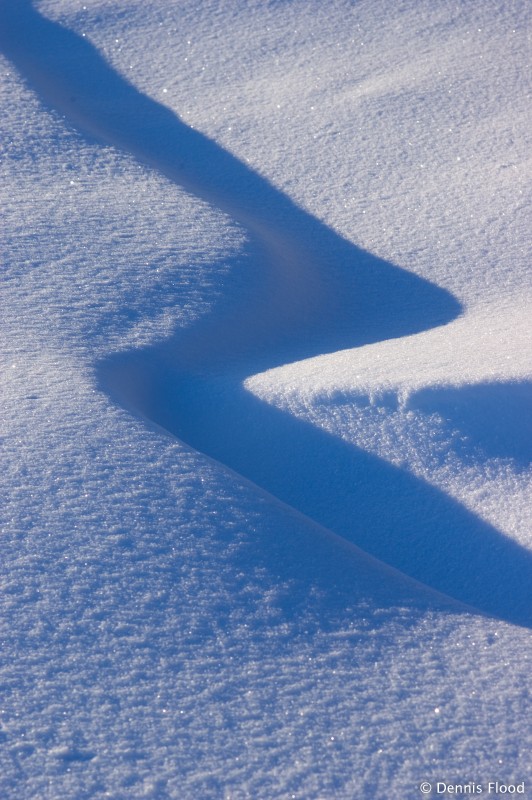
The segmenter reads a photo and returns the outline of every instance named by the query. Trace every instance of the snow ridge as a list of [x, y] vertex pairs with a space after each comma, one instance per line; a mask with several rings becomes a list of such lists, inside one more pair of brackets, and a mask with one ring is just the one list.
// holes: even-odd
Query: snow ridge
[[[263, 403], [243, 388], [244, 382], [257, 373], [315, 355], [407, 336], [450, 322], [461, 310], [451, 294], [359, 249], [294, 204], [287, 196], [207, 137], [185, 125], [174, 113], [142, 94], [110, 68], [90, 43], [38, 14], [29, 2], [3, 8], [6, 50], [46, 100], [86, 132], [131, 153], [184, 188], [229, 214], [250, 233], [245, 254], [248, 272], [240, 286], [223, 299], [213, 314], [156, 347], [110, 358], [99, 369], [101, 384], [122, 402], [202, 452], [227, 465], [288, 504], [415, 579], [483, 611], [522, 624], [530, 624], [532, 556], [439, 491], [386, 462], [348, 445]], [[372, 496], [361, 513], [359, 498]], [[516, 587], [511, 596], [506, 592], [509, 582]]]
[[[0, 55], [2, 238], [2, 477], [0, 587], [0, 795], [19, 800], [197, 800], [353, 800], [392, 800], [418, 796], [423, 782], [529, 784], [530, 631], [526, 629], [528, 446], [524, 421], [530, 399], [526, 303], [526, 141], [530, 130], [523, 71], [530, 3], [477, 0], [459, 6], [427, 0], [246, 3], [241, 0], [120, 0], [34, 0], [0, 0], [0, 41], [18, 69]], [[477, 604], [472, 610], [405, 576], [411, 572]], [[399, 571], [366, 554], [376, 551]]]

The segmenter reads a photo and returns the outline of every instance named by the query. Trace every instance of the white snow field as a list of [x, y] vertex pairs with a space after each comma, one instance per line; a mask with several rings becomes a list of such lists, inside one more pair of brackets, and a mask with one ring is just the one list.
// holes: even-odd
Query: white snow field
[[137, 800], [400, 800], [461, 794], [532, 797], [530, 704], [532, 545], [530, 534], [531, 381], [529, 296], [530, 129], [528, 56], [532, 9], [526, 0], [329, 0], [0, 0], [2, 198], [2, 449], [0, 797], [9, 800]]

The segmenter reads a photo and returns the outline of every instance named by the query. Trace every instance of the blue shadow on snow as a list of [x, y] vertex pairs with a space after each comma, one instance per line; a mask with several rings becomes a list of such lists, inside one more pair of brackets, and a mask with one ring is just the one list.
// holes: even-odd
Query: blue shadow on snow
[[522, 624], [530, 624], [531, 555], [445, 495], [399, 469], [254, 398], [241, 385], [246, 376], [277, 365], [324, 353], [407, 335], [447, 323], [460, 314], [460, 305], [450, 293], [354, 246], [212, 140], [183, 123], [172, 111], [146, 96], [115, 72], [87, 40], [41, 16], [28, 0], [0, 2], [0, 46], [46, 103], [62, 113], [87, 135], [127, 151], [187, 191], [227, 213], [247, 229], [249, 238], [244, 260], [246, 272], [233, 280], [213, 313], [157, 347], [118, 355], [99, 365], [100, 385], [131, 409], [141, 413], [197, 449], [223, 463], [313, 519], [410, 576], [486, 612]]
[[532, 383], [527, 381], [510, 382], [487, 382], [468, 386], [427, 388], [413, 394], [408, 400], [407, 407], [419, 409], [428, 413], [437, 413], [466, 436], [469, 442], [478, 448], [479, 452], [488, 457], [512, 459], [516, 466], [526, 469], [532, 460]]
[[170, 364], [153, 351], [145, 352], [144, 368], [140, 366], [137, 356], [131, 365], [108, 362], [102, 374], [105, 384], [119, 396], [125, 397], [132, 407], [199, 451], [230, 467], [263, 489], [376, 558], [420, 582], [481, 611], [524, 626], [532, 625], [532, 554], [436, 488], [385, 461], [256, 398], [242, 386], [242, 380], [174, 373]]

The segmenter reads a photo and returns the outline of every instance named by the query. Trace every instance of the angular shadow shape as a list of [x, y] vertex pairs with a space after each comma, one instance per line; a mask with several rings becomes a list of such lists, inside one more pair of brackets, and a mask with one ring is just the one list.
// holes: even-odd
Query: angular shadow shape
[[223, 298], [211, 317], [188, 331], [180, 343], [181, 361], [188, 352], [190, 364], [215, 365], [248, 358], [251, 364], [250, 373], [309, 356], [394, 337], [400, 337], [449, 322], [459, 314], [462, 307], [450, 293], [358, 248], [301, 208], [268, 181], [210, 139], [182, 122], [172, 111], [141, 93], [110, 67], [88, 40], [39, 15], [29, 0], [1, 0], [0, 5], [0, 47], [49, 106], [60, 111], [86, 134], [127, 151], [189, 192], [230, 215], [249, 232], [247, 270]]
[[407, 408], [415, 408], [428, 413], [437, 413], [466, 436], [469, 441], [486, 457], [507, 458], [512, 459], [518, 467], [525, 468], [532, 462], [532, 382], [524, 381], [513, 382], [488, 382], [468, 386], [427, 388], [412, 394], [407, 403]]
[[436, 488], [385, 461], [256, 398], [242, 386], [243, 376], [232, 378], [203, 376], [173, 372], [171, 366], [151, 351], [142, 369], [137, 358], [128, 365], [114, 366], [103, 377], [108, 388], [137, 411], [199, 451], [224, 464], [263, 489], [376, 558], [420, 582], [481, 611], [522, 626], [532, 626], [532, 554]]
[[[0, 47], [47, 103], [61, 112], [85, 133], [129, 152], [199, 198], [206, 200], [244, 225], [249, 234], [245, 276], [239, 276], [211, 315], [157, 347], [114, 357], [99, 365], [100, 383], [106, 391], [203, 452], [224, 463], [313, 518], [405, 572], [483, 610], [528, 625], [530, 608], [526, 596], [531, 556], [439, 492], [386, 463], [258, 401], [242, 388], [244, 377], [267, 368], [317, 354], [407, 335], [449, 322], [460, 313], [460, 305], [448, 292], [360, 249], [322, 223], [212, 140], [184, 124], [173, 112], [138, 91], [110, 67], [87, 40], [42, 17], [28, 0], [0, 0]], [[211, 377], [229, 372], [227, 379]]]

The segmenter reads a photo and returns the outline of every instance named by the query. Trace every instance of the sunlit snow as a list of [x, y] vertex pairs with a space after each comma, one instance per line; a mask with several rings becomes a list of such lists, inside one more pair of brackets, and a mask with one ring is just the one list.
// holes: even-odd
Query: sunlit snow
[[250, 2], [239, 0], [120, 0], [0, 0], [0, 66], [2, 174], [2, 459], [0, 796], [19, 800], [81, 798], [208, 800], [391, 800], [453, 794], [511, 795], [492, 786], [523, 785], [530, 792], [530, 626], [532, 620], [530, 278], [529, 270], [530, 148], [527, 65], [531, 10], [525, 0], [452, 2], [361, 0]]

